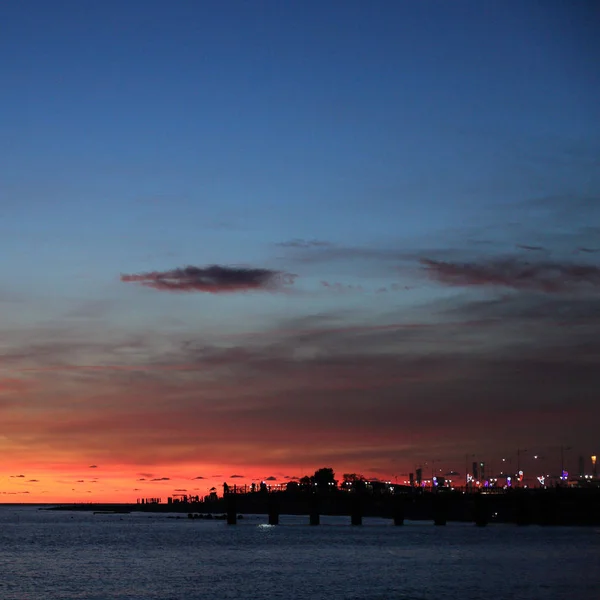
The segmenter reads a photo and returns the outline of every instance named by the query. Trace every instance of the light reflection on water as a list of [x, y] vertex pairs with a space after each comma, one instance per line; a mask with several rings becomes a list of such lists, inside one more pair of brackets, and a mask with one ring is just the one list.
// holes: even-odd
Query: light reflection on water
[[446, 527], [435, 527], [429, 522], [409, 522], [403, 527], [394, 527], [384, 519], [365, 519], [364, 527], [350, 527], [348, 518], [322, 517], [322, 526], [310, 527], [305, 517], [281, 516], [281, 526], [268, 526], [263, 515], [244, 519], [236, 526], [228, 526], [222, 521], [191, 520], [159, 514], [95, 515], [91, 513], [39, 511], [33, 507], [0, 508], [0, 600], [177, 600], [253, 598], [344, 599], [456, 599], [563, 599], [598, 600], [600, 587], [600, 531], [596, 528], [550, 528], [498, 525], [478, 529], [470, 524], [450, 524]]

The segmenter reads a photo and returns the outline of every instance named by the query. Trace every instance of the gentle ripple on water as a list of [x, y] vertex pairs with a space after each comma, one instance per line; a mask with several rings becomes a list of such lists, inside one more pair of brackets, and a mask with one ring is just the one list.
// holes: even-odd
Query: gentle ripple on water
[[408, 523], [403, 527], [394, 527], [383, 519], [365, 519], [364, 527], [350, 527], [347, 518], [324, 517], [321, 527], [309, 527], [305, 518], [283, 516], [279, 527], [264, 526], [265, 517], [248, 518], [232, 528], [221, 521], [174, 519], [162, 514], [95, 515], [91, 513], [39, 511], [32, 507], [0, 508], [0, 600], [95, 600], [310, 599], [386, 600], [397, 599], [481, 600], [486, 599], [560, 600], [565, 599], [596, 600], [600, 599], [600, 531], [593, 528], [549, 528], [496, 525], [481, 529], [468, 524], [452, 524], [438, 528], [429, 523]]

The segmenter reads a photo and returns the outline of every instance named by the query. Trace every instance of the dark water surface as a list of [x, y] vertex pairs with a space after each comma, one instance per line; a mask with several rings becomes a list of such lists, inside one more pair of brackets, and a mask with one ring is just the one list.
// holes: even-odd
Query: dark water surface
[[431, 523], [411, 522], [399, 528], [382, 519], [366, 519], [362, 527], [350, 527], [348, 518], [324, 517], [322, 526], [308, 527], [305, 518], [283, 516], [279, 527], [264, 526], [265, 517], [249, 518], [232, 527], [220, 521], [174, 519], [162, 514], [96, 515], [85, 512], [49, 512], [30, 507], [0, 507], [0, 600], [145, 600], [248, 599], [455, 599], [468, 600], [491, 599], [600, 599], [600, 528], [550, 528], [495, 525], [481, 529], [469, 524], [450, 524], [446, 527], [434, 527]]

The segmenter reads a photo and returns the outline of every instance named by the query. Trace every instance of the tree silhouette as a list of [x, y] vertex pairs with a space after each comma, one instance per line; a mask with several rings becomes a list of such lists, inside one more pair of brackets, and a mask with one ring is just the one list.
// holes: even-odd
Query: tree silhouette
[[365, 485], [365, 478], [363, 475], [354, 473], [347, 473], [343, 475], [343, 485], [344, 489], [359, 490], [364, 489]]
[[317, 488], [321, 491], [329, 490], [329, 491], [333, 490], [337, 488], [337, 481], [335, 478], [335, 474], [332, 468], [327, 467], [325, 468], [321, 468], [316, 471], [313, 476], [313, 480]]
[[299, 485], [301, 489], [305, 491], [309, 491], [313, 489], [314, 485], [313, 477], [307, 476], [303, 476], [299, 481]]
[[286, 485], [286, 491], [289, 492], [295, 492], [299, 490], [300, 486], [298, 482], [294, 481], [289, 481]]

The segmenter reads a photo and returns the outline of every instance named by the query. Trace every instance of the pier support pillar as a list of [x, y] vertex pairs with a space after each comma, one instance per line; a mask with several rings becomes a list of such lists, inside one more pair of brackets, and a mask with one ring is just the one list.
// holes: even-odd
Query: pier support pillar
[[485, 527], [489, 522], [489, 513], [487, 501], [486, 497], [480, 494], [477, 494], [474, 499], [474, 517], [475, 525], [479, 527]]
[[235, 525], [237, 522], [237, 514], [236, 507], [237, 509], [236, 494], [227, 494], [226, 499], [226, 507], [227, 525]]
[[537, 522], [541, 525], [558, 525], [560, 522], [558, 508], [558, 499], [556, 490], [543, 490], [545, 491], [538, 496], [538, 502], [537, 513], [538, 517]]
[[320, 512], [319, 501], [318, 497], [315, 493], [311, 498], [310, 502], [309, 511], [309, 523], [313, 526], [320, 525]]
[[269, 494], [268, 507], [268, 525], [279, 525], [279, 503], [278, 499], [274, 493]]
[[514, 502], [515, 509], [515, 517], [514, 519], [517, 525], [524, 526], [532, 524], [533, 520], [533, 507], [532, 496], [525, 490], [516, 490]]
[[361, 495], [358, 493], [353, 493], [351, 503], [351, 524], [354, 526], [358, 526], [362, 525], [363, 512], [362, 499]]
[[444, 526], [447, 524], [448, 510], [448, 504], [447, 500], [444, 495], [439, 493], [434, 493], [432, 500], [433, 515], [434, 525], [439, 526]]
[[404, 525], [405, 516], [404, 507], [404, 499], [400, 496], [394, 496], [392, 501], [393, 503], [393, 520], [395, 526], [400, 526]]

